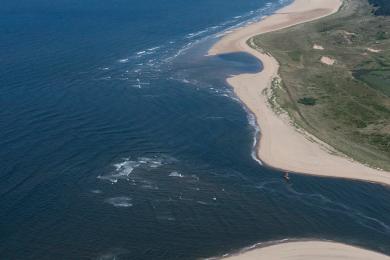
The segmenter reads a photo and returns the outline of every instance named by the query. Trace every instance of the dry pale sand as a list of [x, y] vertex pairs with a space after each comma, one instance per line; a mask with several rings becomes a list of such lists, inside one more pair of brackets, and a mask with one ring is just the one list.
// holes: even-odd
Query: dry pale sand
[[324, 47], [320, 45], [316, 44], [314, 44], [313, 47], [313, 49], [320, 50], [324, 50]]
[[329, 65], [333, 65], [335, 62], [335, 60], [331, 58], [326, 56], [322, 56], [320, 60], [323, 64]]
[[339, 243], [316, 241], [308, 241], [304, 242], [289, 242], [256, 249], [239, 254], [223, 258], [225, 260], [320, 260], [338, 260], [336, 259], [345, 260], [345, 259], [352, 260], [390, 260], [390, 257], [382, 254], [351, 246]]
[[367, 48], [367, 50], [374, 53], [378, 53], [382, 51], [381, 50], [372, 48]]
[[362, 180], [390, 185], [390, 173], [368, 167], [339, 154], [335, 156], [334, 149], [302, 130], [298, 130], [292, 126], [289, 118], [285, 115], [277, 115], [270, 107], [263, 90], [269, 87], [273, 78], [277, 75], [279, 66], [277, 61], [272, 56], [253, 49], [247, 45], [247, 40], [256, 35], [277, 30], [320, 18], [337, 12], [341, 5], [341, 0], [296, 0], [291, 4], [281, 9], [274, 14], [265, 18], [261, 21], [236, 30], [226, 35], [209, 50], [209, 55], [215, 55], [233, 52], [246, 52], [253, 55], [262, 61], [264, 68], [261, 72], [253, 74], [243, 74], [226, 79], [232, 87], [236, 94], [246, 106], [255, 116], [261, 130], [261, 136], [257, 152], [259, 158], [268, 165], [284, 170], [309, 174]]

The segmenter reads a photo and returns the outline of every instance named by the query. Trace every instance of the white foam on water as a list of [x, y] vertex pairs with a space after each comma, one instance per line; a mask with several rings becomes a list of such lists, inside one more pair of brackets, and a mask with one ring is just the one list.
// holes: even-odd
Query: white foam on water
[[[184, 54], [191, 48], [200, 43], [212, 38], [219, 37], [230, 32], [235, 29], [248, 23], [259, 20], [260, 17], [278, 7], [276, 2], [274, 6], [271, 2], [268, 2], [266, 8], [262, 8], [232, 17], [228, 20], [219, 24], [208, 27], [195, 32], [192, 32], [177, 39], [172, 39], [166, 43], [135, 52], [127, 58], [119, 60], [119, 63], [127, 63], [131, 61], [135, 63], [135, 65], [140, 67], [134, 73], [138, 73], [142, 71], [160, 71], [163, 66], [170, 63], [176, 58]], [[289, 0], [278, 0], [280, 4]], [[152, 54], [154, 59], [144, 60], [148, 57], [151, 57]], [[133, 87], [141, 87], [134, 84]]]
[[114, 169], [110, 173], [97, 176], [98, 179], [106, 180], [112, 183], [116, 183], [120, 180], [128, 180], [132, 179], [135, 170], [143, 168], [143, 170], [150, 171], [158, 168], [166, 164], [169, 164], [177, 161], [176, 159], [171, 157], [161, 155], [154, 157], [139, 157], [133, 160], [129, 158], [125, 158], [121, 161], [112, 165]]
[[251, 157], [257, 162], [261, 165], [263, 165], [262, 161], [258, 158], [257, 153], [258, 144], [260, 136], [260, 129], [256, 121], [256, 119], [254, 115], [249, 111], [248, 111], [246, 107], [245, 109], [247, 112], [249, 125], [250, 124], [254, 130], [253, 140], [251, 152]]
[[[221, 32], [216, 32], [218, 33], [214, 35], [214, 38], [218, 38], [222, 37], [227, 34], [231, 33], [235, 29], [239, 28], [239, 27], [251, 24], [260, 20], [264, 18], [265, 13], [269, 13], [274, 10], [276, 10], [278, 6], [272, 3], [273, 2], [269, 2], [267, 3], [266, 3], [265, 7], [255, 10], [250, 11], [242, 15], [234, 16], [232, 19], [225, 22], [220, 25], [223, 26], [228, 26], [228, 28], [227, 28]], [[279, 0], [278, 3], [280, 5], [286, 4], [285, 3], [290, 0]], [[237, 23], [237, 20], [241, 20], [241, 22]]]
[[183, 54], [190, 49], [190, 47], [197, 42], [199, 41], [193, 41], [195, 42], [190, 42], [186, 44], [175, 53], [175, 54], [164, 59], [163, 62], [166, 63], [170, 62], [176, 58]]
[[107, 77], [102, 77], [95, 80], [110, 80], [113, 78], [110, 76], [105, 76]]
[[120, 248], [114, 248], [106, 252], [102, 253], [95, 259], [100, 260], [115, 260], [119, 259], [117, 257], [121, 255], [128, 254], [129, 252], [128, 250]]
[[188, 85], [198, 86], [201, 87], [199, 86], [203, 86], [205, 85], [197, 80], [193, 79], [188, 79], [180, 75], [176, 75], [168, 78], [171, 80], [177, 81]]
[[143, 157], [139, 157], [138, 160], [139, 163], [148, 167], [153, 168], [157, 168], [163, 165], [164, 163], [164, 162], [163, 158], [155, 158]]
[[142, 86], [140, 79], [138, 78], [134, 81], [137, 81], [133, 84], [132, 85], [132, 86], [138, 88], [142, 88], [141, 84]]
[[222, 89], [208, 88], [209, 92], [214, 94], [218, 96], [229, 97], [231, 99], [235, 100], [235, 95], [230, 91], [232, 90], [225, 88], [227, 89]]
[[169, 174], [170, 177], [175, 177], [182, 178], [185, 176], [180, 173], [176, 171], [174, 171]]
[[115, 207], [131, 207], [134, 205], [131, 203], [132, 199], [130, 198], [125, 196], [122, 196], [118, 197], [114, 197], [106, 199], [104, 202], [110, 204]]
[[116, 183], [121, 179], [128, 179], [133, 170], [139, 166], [140, 166], [140, 163], [136, 161], [133, 161], [127, 158], [123, 161], [119, 163], [112, 165], [115, 169], [113, 173], [106, 175], [100, 175], [97, 177], [98, 179], [107, 180], [111, 182], [112, 183]]
[[129, 60], [129, 58], [126, 58], [118, 60], [119, 63], [127, 63]]
[[159, 187], [151, 184], [144, 184], [146, 185], [142, 185], [141, 188], [151, 190], [159, 190]]
[[221, 37], [233, 32], [233, 30], [228, 30], [221, 32], [221, 33], [216, 35], [217, 38]]
[[152, 51], [157, 50], [161, 48], [160, 46], [156, 46], [156, 47], [149, 48], [148, 51]]
[[211, 27], [208, 29], [202, 30], [194, 33], [190, 33], [186, 36], [185, 37], [185, 38], [190, 39], [203, 34], [207, 32], [211, 29], [213, 28]]
[[144, 180], [140, 180], [139, 183], [143, 184], [141, 186], [141, 188], [151, 190], [159, 190], [159, 187], [156, 185], [151, 181], [143, 179]]

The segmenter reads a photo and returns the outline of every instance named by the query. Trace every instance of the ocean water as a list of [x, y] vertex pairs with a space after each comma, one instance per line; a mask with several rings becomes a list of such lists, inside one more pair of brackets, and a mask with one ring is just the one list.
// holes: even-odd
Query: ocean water
[[169, 0], [105, 0], [22, 0], [18, 1], [2, 0], [0, 8], [0, 259], [197, 259], [224, 255], [256, 244], [287, 239], [328, 239], [344, 242], [390, 254], [390, 189], [379, 185], [327, 178], [293, 175], [290, 184], [283, 181], [281, 172], [262, 166], [252, 156], [256, 133], [253, 119], [235, 97], [224, 79], [230, 75], [260, 71], [262, 64], [246, 54], [238, 53], [212, 57], [205, 57], [208, 48], [222, 35], [233, 28], [258, 19], [288, 3], [280, 1], [246, 0]]

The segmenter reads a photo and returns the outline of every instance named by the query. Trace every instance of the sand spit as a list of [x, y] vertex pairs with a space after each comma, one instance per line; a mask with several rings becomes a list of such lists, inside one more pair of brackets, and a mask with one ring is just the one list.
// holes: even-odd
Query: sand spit
[[239, 254], [223, 258], [225, 260], [311, 260], [315, 259], [328, 260], [342, 259], [355, 260], [390, 260], [390, 257], [382, 254], [356, 247], [340, 243], [319, 241], [306, 241], [302, 242], [290, 242], [273, 245], [252, 250]]
[[281, 9], [274, 14], [265, 18], [259, 22], [238, 29], [226, 35], [209, 50], [209, 55], [215, 55], [234, 52], [248, 52], [262, 61], [264, 68], [261, 72], [253, 74], [241, 74], [227, 79], [228, 83], [232, 86], [236, 94], [245, 105], [255, 116], [261, 130], [261, 138], [258, 146], [257, 155], [266, 164], [283, 170], [315, 175], [354, 179], [390, 185], [390, 173], [375, 169], [369, 167], [345, 157], [323, 142], [303, 130], [296, 129], [286, 115], [278, 115], [272, 110], [264, 93], [265, 89], [269, 88], [274, 78], [278, 76], [279, 63], [273, 57], [266, 53], [260, 52], [248, 46], [247, 41], [253, 36], [286, 28], [298, 24], [318, 19], [337, 12], [342, 4], [341, 0], [295, 0], [293, 3]]

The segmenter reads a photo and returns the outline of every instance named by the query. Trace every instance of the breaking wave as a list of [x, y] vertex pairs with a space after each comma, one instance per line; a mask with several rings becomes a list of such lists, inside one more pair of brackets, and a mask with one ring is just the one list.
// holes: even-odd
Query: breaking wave
[[174, 158], [165, 156], [157, 156], [155, 157], [139, 157], [133, 160], [126, 158], [119, 162], [112, 165], [113, 169], [110, 173], [97, 176], [98, 179], [110, 181], [112, 183], [116, 183], [120, 180], [130, 180], [134, 172], [138, 170], [143, 170], [150, 171], [160, 167], [167, 164], [170, 164], [176, 161]]
[[174, 171], [169, 174], [170, 177], [175, 177], [182, 178], [185, 176], [180, 173], [176, 171]]
[[128, 80], [130, 85], [137, 88], [141, 88], [150, 84], [150, 75], [156, 76], [159, 72], [169, 70], [172, 62], [178, 57], [184, 54], [193, 47], [210, 39], [216, 39], [236, 29], [236, 28], [250, 24], [264, 17], [264, 15], [271, 13], [290, 0], [280, 0], [275, 3], [268, 2], [265, 7], [239, 15], [237, 15], [224, 22], [193, 32], [186, 34], [179, 38], [170, 40], [157, 46], [149, 46], [144, 49], [137, 50], [133, 53], [121, 58], [118, 58], [114, 64], [100, 66], [100, 71], [107, 75], [102, 75], [99, 79], [112, 80]]

